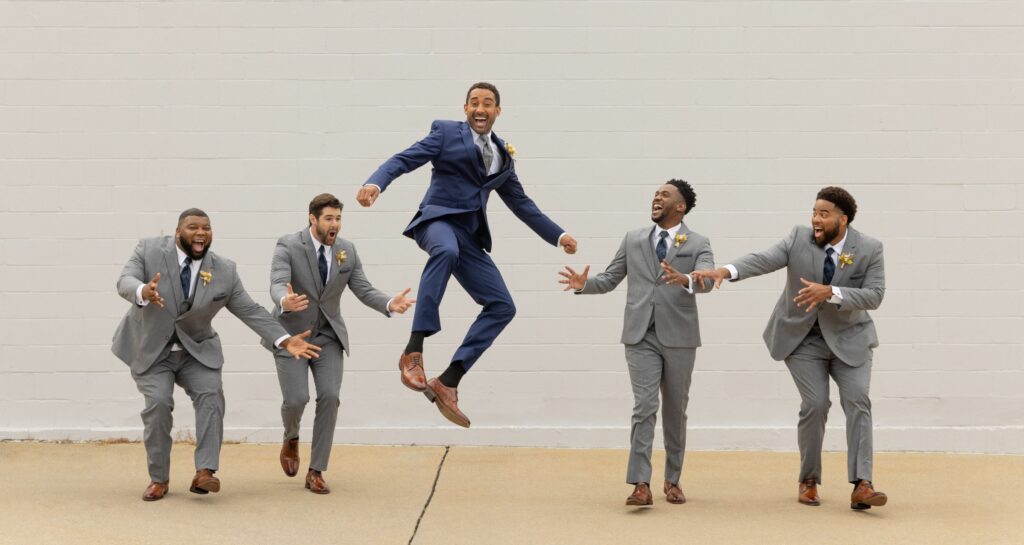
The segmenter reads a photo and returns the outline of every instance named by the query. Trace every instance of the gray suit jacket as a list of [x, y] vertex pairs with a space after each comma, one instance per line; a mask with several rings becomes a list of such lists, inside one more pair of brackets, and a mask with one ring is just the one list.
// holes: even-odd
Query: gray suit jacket
[[[701, 343], [698, 314], [695, 297], [680, 286], [667, 284], [661, 280], [662, 271], [656, 258], [651, 237], [655, 226], [632, 230], [626, 234], [618, 251], [605, 271], [588, 279], [583, 289], [578, 292], [582, 294], [605, 293], [612, 290], [628, 275], [627, 298], [621, 343], [629, 345], [640, 343], [653, 320], [659, 326], [655, 329], [659, 340], [665, 347], [678, 348], [700, 347]], [[714, 268], [714, 260], [709, 239], [689, 229], [684, 222], [677, 233], [687, 235], [687, 240], [677, 248], [670, 242], [667, 256], [671, 266], [683, 273]], [[710, 280], [703, 285], [695, 285], [694, 293], [706, 292], [714, 285]]]
[[[284, 327], [290, 331], [300, 332], [314, 328], [320, 315], [324, 315], [348, 354], [349, 342], [346, 326], [340, 312], [340, 298], [346, 287], [350, 287], [358, 299], [369, 307], [388, 316], [387, 305], [391, 297], [371, 285], [365, 275], [354, 245], [349, 241], [337, 238], [326, 258], [332, 259], [326, 286], [324, 286], [320, 276], [315, 249], [309, 229], [304, 229], [300, 232], [283, 236], [278, 240], [272, 261], [270, 293], [275, 303], [274, 315]], [[279, 302], [287, 293], [287, 283], [291, 283], [295, 293], [308, 296], [309, 306], [305, 310], [298, 312], [283, 312]], [[339, 262], [338, 252], [344, 252], [344, 259]]]
[[[113, 335], [112, 351], [136, 373], [143, 373], [156, 362], [175, 332], [181, 345], [199, 362], [212, 369], [221, 369], [224, 360], [219, 336], [211, 325], [213, 317], [225, 307], [265, 340], [272, 342], [288, 334], [263, 307], [258, 304], [247, 294], [237, 273], [235, 263], [212, 252], [206, 253], [199, 270], [211, 273], [213, 277], [207, 285], [202, 278], [197, 279], [191, 305], [183, 296], [174, 238], [170, 236], [141, 239], [130, 259], [123, 269], [117, 284], [118, 293], [132, 304]], [[151, 280], [158, 272], [162, 274], [157, 290], [166, 303], [164, 308], [152, 303], [142, 307], [136, 304], [136, 293], [139, 286]]]
[[843, 298], [842, 305], [823, 303], [810, 313], [797, 306], [793, 300], [803, 287], [800, 278], [819, 283], [823, 281], [824, 250], [814, 243], [812, 229], [807, 226], [796, 226], [786, 238], [764, 251], [746, 255], [732, 264], [738, 271], [737, 281], [787, 267], [787, 279], [786, 286], [775, 307], [763, 336], [773, 359], [782, 361], [795, 350], [817, 321], [828, 346], [845, 364], [859, 366], [870, 360], [872, 349], [878, 345], [875, 326], [867, 311], [878, 308], [882, 301], [885, 289], [883, 250], [882, 243], [850, 227], [842, 253], [851, 255], [854, 263], [837, 267], [830, 285], [840, 287]]

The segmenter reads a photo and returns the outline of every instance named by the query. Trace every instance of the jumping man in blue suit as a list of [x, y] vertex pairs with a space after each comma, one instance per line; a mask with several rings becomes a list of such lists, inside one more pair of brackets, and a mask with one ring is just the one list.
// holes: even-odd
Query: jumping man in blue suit
[[[488, 254], [492, 244], [486, 213], [488, 198], [494, 190], [514, 214], [549, 244], [561, 246], [568, 255], [576, 252], [577, 241], [546, 216], [526, 194], [514, 170], [513, 149], [491, 131], [492, 126], [501, 112], [499, 92], [493, 84], [481, 82], [470, 86], [464, 107], [466, 122], [433, 121], [429, 135], [383, 163], [360, 188], [356, 201], [368, 208], [396, 178], [429, 162], [433, 165], [431, 182], [415, 216], [402, 234], [413, 239], [429, 256], [421, 277], [410, 339], [399, 362], [402, 383], [411, 389], [424, 392], [448, 420], [463, 427], [470, 427], [470, 421], [457, 405], [457, 388], [461, 379], [513, 318], [515, 306], [499, 271]], [[441, 330], [439, 308], [448, 280], [452, 275], [482, 308], [448, 367], [439, 377], [427, 381], [423, 369], [423, 339]]]

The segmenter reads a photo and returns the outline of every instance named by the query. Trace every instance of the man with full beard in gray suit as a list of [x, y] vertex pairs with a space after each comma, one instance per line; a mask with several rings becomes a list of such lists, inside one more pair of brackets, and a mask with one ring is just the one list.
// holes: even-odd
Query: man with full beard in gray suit
[[247, 294], [237, 273], [235, 262], [209, 251], [213, 237], [210, 219], [202, 210], [192, 208], [181, 213], [175, 235], [141, 239], [117, 282], [118, 294], [132, 304], [114, 334], [112, 352], [129, 366], [146, 406], [141, 414], [144, 426], [144, 439], [151, 482], [143, 494], [144, 501], [161, 500], [168, 491], [174, 383], [180, 385], [192, 399], [196, 421], [195, 475], [190, 486], [190, 492], [201, 494], [220, 491], [220, 480], [213, 474], [218, 470], [225, 408], [221, 372], [224, 361], [220, 338], [211, 325], [214, 316], [225, 307], [264, 339], [284, 349], [296, 359], [317, 357], [319, 348], [304, 341], [310, 332], [292, 336], [261, 306]]
[[801, 462], [798, 492], [799, 503], [815, 506], [821, 504], [816, 485], [821, 483], [821, 451], [829, 407], [829, 376], [837, 383], [845, 416], [848, 453], [848, 480], [854, 487], [851, 497], [851, 508], [857, 510], [886, 505], [887, 495], [874, 490], [872, 482], [872, 419], [869, 392], [873, 348], [879, 346], [874, 323], [867, 311], [880, 307], [885, 291], [883, 244], [850, 226], [857, 212], [856, 200], [841, 187], [825, 187], [818, 192], [813, 208], [811, 226], [795, 226], [787, 237], [766, 250], [752, 253], [716, 270], [695, 273], [694, 277], [714, 280], [716, 288], [726, 279], [737, 281], [786, 268], [787, 281], [763, 335], [773, 359], [785, 361], [801, 396], [798, 429], [798, 440]]
[[580, 274], [567, 266], [559, 282], [579, 294], [596, 294], [610, 292], [624, 279], [628, 279], [626, 308], [622, 336], [634, 398], [631, 432], [631, 447], [626, 481], [635, 487], [625, 503], [630, 506], [653, 505], [653, 495], [650, 488], [652, 470], [651, 460], [660, 391], [662, 399], [662, 423], [666, 453], [666, 463], [663, 489], [668, 503], [683, 504], [686, 500], [680, 485], [686, 441], [686, 411], [696, 350], [701, 344], [698, 314], [694, 292], [707, 292], [712, 283], [691, 282], [690, 271], [713, 269], [714, 260], [709, 239], [686, 226], [682, 219], [696, 206], [696, 193], [687, 181], [671, 179], [656, 190], [651, 206], [651, 218], [656, 225], [633, 230], [627, 233], [618, 251], [604, 272], [588, 279], [589, 265]]

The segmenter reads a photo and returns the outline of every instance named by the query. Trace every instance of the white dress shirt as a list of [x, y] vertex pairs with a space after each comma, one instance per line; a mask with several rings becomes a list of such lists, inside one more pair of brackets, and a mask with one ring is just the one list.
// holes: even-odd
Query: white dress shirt
[[[831, 243], [825, 245], [826, 256], [828, 248], [832, 248], [834, 251], [830, 258], [838, 269], [839, 264], [838, 259], [841, 253], [848, 235], [848, 230], [842, 240], [833, 246]], [[841, 305], [843, 301], [843, 297], [839, 286], [831, 286], [832, 296], [826, 302], [837, 305]], [[729, 271], [731, 280], [735, 280], [738, 276], [738, 271], [732, 264], [728, 264], [724, 267]]]

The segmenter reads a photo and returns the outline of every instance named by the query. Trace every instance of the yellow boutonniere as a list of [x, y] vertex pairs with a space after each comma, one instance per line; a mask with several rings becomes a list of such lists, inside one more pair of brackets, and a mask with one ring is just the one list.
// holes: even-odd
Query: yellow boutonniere
[[335, 255], [338, 265], [340, 265], [347, 260], [347, 255], [345, 251], [343, 250], [339, 250]]
[[840, 264], [841, 269], [848, 265], [852, 265], [854, 262], [854, 258], [853, 254], [848, 253], [844, 253], [839, 255], [838, 259]]
[[674, 243], [674, 247], [678, 248], [680, 246], [687, 241], [688, 238], [686, 234], [678, 234], [675, 236]]
[[199, 274], [204, 286], [206, 286], [212, 281], [213, 277], [212, 272], [208, 271], [200, 271]]
[[506, 150], [508, 153], [510, 157], [514, 158], [514, 157], [516, 153], [516, 148], [511, 144], [507, 142], [506, 143]]

